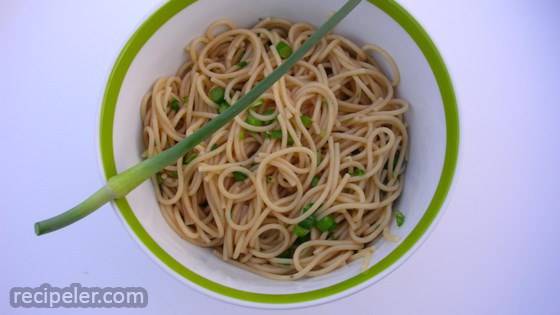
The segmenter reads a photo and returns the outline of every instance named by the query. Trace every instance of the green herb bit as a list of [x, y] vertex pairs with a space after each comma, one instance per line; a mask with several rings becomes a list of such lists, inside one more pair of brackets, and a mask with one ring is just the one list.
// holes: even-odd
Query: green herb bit
[[276, 49], [281, 58], [284, 59], [288, 58], [293, 52], [292, 48], [286, 43], [282, 41], [281, 41], [276, 45]]
[[199, 156], [197, 155], [199, 154], [194, 153], [192, 154], [188, 154], [188, 155], [184, 157], [183, 162], [184, 165], [188, 165], [190, 163]]
[[240, 140], [244, 140], [245, 138], [245, 134], [244, 130], [240, 130], [239, 134], [239, 138]]
[[240, 182], [246, 180], [248, 177], [245, 173], [237, 171], [234, 171], [233, 174], [234, 179], [236, 182]]
[[301, 211], [304, 213], [310, 209], [314, 204], [315, 203], [309, 203], [307, 204], [303, 207]]
[[318, 167], [321, 163], [322, 159], [322, 155], [320, 151], [318, 151], [316, 152], [317, 158], [317, 165]]
[[230, 106], [228, 102], [224, 100], [220, 102], [218, 106], [218, 113], [220, 113], [220, 114], [226, 111]]
[[267, 176], [266, 179], [267, 183], [268, 183], [272, 182], [273, 178], [272, 176]]
[[294, 141], [292, 137], [291, 136], [290, 134], [288, 137], [287, 144], [290, 146], [294, 145]]
[[296, 225], [293, 230], [293, 234], [294, 234], [299, 237], [302, 237], [306, 235], [310, 232], [309, 230], [300, 226], [301, 225]]
[[169, 176], [173, 178], [178, 178], [178, 173], [177, 171], [173, 171], [169, 173]]
[[311, 185], [312, 188], [317, 186], [319, 182], [320, 178], [319, 176], [315, 176], [312, 178]]
[[236, 65], [241, 69], [247, 66], [248, 64], [248, 62], [246, 61], [241, 61]]
[[282, 137], [282, 131], [280, 130], [273, 130], [265, 132], [265, 137], [271, 139], [281, 139]]
[[353, 172], [350, 174], [355, 177], [366, 175], [365, 174], [365, 170], [364, 170], [360, 168], [355, 168]]
[[311, 215], [302, 221], [298, 223], [299, 226], [306, 229], [310, 229], [314, 227], [316, 224], [316, 216], [313, 214]]
[[302, 124], [307, 128], [309, 128], [312, 124], [313, 121], [312, 118], [306, 115], [301, 115], [300, 119], [301, 119]]
[[183, 99], [184, 106], [186, 106], [189, 100], [189, 97], [187, 96], [186, 95]]
[[296, 247], [310, 240], [311, 238], [311, 233], [309, 233], [302, 237], [299, 237], [295, 240], [294, 245], [295, 243]]
[[406, 218], [404, 214], [401, 212], [397, 210], [395, 212], [395, 218], [397, 226], [400, 227], [404, 224]]
[[211, 148], [211, 152], [212, 151], [216, 150], [219, 146], [218, 144], [213, 144]]
[[260, 98], [258, 99], [250, 105], [251, 108], [258, 107], [264, 104], [264, 99], [262, 98]]
[[261, 114], [266, 115], [271, 115], [276, 111], [273, 108], [269, 108], [267, 109]]
[[[261, 114], [268, 116], [271, 115], [275, 113], [275, 110], [272, 108], [270, 108], [266, 110]], [[277, 119], [272, 119], [263, 122], [264, 125], [269, 125], [273, 123]]]
[[225, 94], [225, 89], [221, 87], [213, 87], [209, 92], [209, 98], [213, 101], [218, 104], [222, 101], [224, 100]]
[[170, 103], [170, 106], [173, 111], [177, 112], [180, 108], [180, 103], [178, 99], [174, 98]]
[[253, 126], [261, 126], [263, 125], [263, 121], [260, 120], [249, 114], [246, 119], [246, 123]]
[[329, 232], [333, 231], [336, 227], [336, 222], [333, 216], [329, 215], [327, 215], [327, 216], [317, 221], [317, 222], [316, 226], [319, 231], [324, 232]]

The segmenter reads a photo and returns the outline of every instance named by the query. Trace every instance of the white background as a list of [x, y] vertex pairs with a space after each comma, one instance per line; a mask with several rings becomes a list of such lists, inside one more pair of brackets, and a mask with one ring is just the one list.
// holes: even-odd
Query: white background
[[8, 291], [13, 286], [38, 286], [45, 282], [62, 287], [78, 281], [85, 286], [142, 286], [149, 291], [149, 306], [145, 309], [103, 309], [95, 313], [222, 314], [447, 314], [560, 314], [560, 191], [558, 166], [560, 151], [560, 4], [556, 1], [484, 0], [474, 1], [404, 0], [400, 1], [425, 27], [440, 49], [452, 75], [459, 101], [462, 135], [459, 169], [444, 215], [430, 237], [406, 263], [379, 283], [348, 298], [314, 308], [286, 312], [249, 309], [220, 302], [198, 293], [176, 280], [156, 265], [133, 240], [110, 207], [106, 206], [86, 219], [62, 231], [38, 238], [33, 235], [33, 222], [67, 209], [102, 185], [97, 157], [98, 109], [108, 73], [123, 43], [144, 18], [159, 5], [160, 0], [99, 0], [95, 1], [31, 0], [0, 0], [0, 163], [3, 177], [0, 184], [0, 314], [46, 313], [67, 314], [94, 313], [88, 309], [68, 310], [14, 309], [9, 306]]

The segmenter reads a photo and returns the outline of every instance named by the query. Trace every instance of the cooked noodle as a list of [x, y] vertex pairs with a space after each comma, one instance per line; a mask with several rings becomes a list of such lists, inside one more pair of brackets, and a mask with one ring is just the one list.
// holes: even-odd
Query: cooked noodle
[[[408, 102], [395, 98], [394, 91], [400, 79], [396, 64], [388, 53], [374, 45], [360, 46], [341, 36], [329, 34], [267, 92], [261, 100], [173, 165], [167, 167], [152, 179], [164, 218], [176, 233], [193, 244], [211, 248], [223, 259], [245, 269], [273, 279], [289, 280], [322, 275], [359, 258], [369, 260], [373, 250], [372, 243], [381, 237], [394, 240], [389, 231], [395, 201], [402, 192], [408, 137], [404, 114], [408, 109]], [[188, 59], [174, 76], [158, 79], [142, 101], [141, 111], [145, 156], [153, 156], [177, 143], [217, 115], [219, 106], [211, 99], [210, 92], [214, 87], [223, 87], [227, 103], [233, 104], [283, 61], [276, 44], [284, 42], [295, 51], [314, 31], [312, 25], [271, 18], [260, 20], [252, 29], [237, 28], [232, 21], [221, 20], [211, 24], [204, 35], [193, 40], [186, 48]], [[315, 225], [306, 236], [295, 236], [294, 231], [307, 219], [318, 221], [328, 216], [335, 219], [334, 230], [322, 232]], [[389, 79], [383, 72], [370, 53], [381, 56], [390, 69]]]

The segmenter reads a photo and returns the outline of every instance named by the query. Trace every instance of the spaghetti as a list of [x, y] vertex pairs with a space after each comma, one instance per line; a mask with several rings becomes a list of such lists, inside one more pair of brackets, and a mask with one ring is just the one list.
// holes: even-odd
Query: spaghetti
[[[330, 33], [252, 106], [185, 156], [153, 178], [156, 193], [163, 217], [178, 235], [196, 245], [211, 248], [226, 261], [269, 278], [287, 280], [323, 275], [359, 258], [369, 259], [374, 249], [372, 243], [380, 237], [395, 239], [390, 232], [394, 202], [402, 192], [408, 142], [407, 128], [404, 117], [409, 107], [407, 102], [394, 96], [394, 91], [400, 79], [396, 64], [387, 52], [375, 45], [360, 46], [341, 36]], [[266, 17], [250, 29], [238, 28], [232, 21], [220, 20], [210, 25], [204, 35], [191, 41], [186, 50], [188, 59], [174, 76], [158, 79], [142, 101], [141, 112], [146, 157], [156, 155], [192, 133], [233, 103], [265, 77], [308, 38], [314, 30], [311, 25]], [[390, 69], [390, 79], [384, 73], [370, 52], [381, 56]]]

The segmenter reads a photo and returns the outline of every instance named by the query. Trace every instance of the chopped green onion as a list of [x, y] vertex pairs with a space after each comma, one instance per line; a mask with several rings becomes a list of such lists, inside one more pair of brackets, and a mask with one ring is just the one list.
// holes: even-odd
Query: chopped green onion
[[311, 238], [311, 233], [306, 233], [304, 236], [298, 237], [292, 245], [278, 256], [276, 257], [281, 258], [293, 258], [293, 255], [298, 246], [310, 240]]
[[316, 216], [313, 214], [311, 214], [311, 215], [302, 221], [298, 223], [299, 226], [306, 229], [309, 229], [313, 228], [316, 224]]
[[293, 52], [292, 48], [286, 43], [282, 41], [281, 41], [276, 45], [276, 49], [281, 58], [284, 59], [288, 58]]
[[270, 108], [266, 110], [263, 112], [263, 115], [270, 115], [274, 113], [276, 111], [272, 108]]
[[161, 173], [158, 173], [156, 176], [156, 181], [159, 183], [157, 184], [162, 184], [164, 181]]
[[249, 106], [252, 108], [257, 107], [263, 105], [264, 103], [264, 102], [263, 98], [260, 98], [258, 99]]
[[273, 178], [272, 176], [267, 176], [266, 179], [267, 183], [268, 183], [272, 182]]
[[317, 222], [316, 226], [319, 231], [324, 232], [329, 232], [333, 231], [336, 227], [336, 222], [334, 218], [330, 215], [327, 215], [327, 216], [317, 221]]
[[[267, 116], [271, 115], [275, 113], [275, 110], [272, 108], [270, 108], [266, 110], [261, 114]], [[270, 119], [272, 120], [263, 121], [264, 126], [265, 125], [269, 125], [273, 123], [274, 123], [275, 119]]]
[[312, 188], [317, 186], [319, 182], [320, 178], [319, 176], [315, 176], [312, 178], [311, 185]]
[[273, 130], [265, 132], [265, 137], [271, 139], [281, 139], [282, 137], [282, 131], [280, 130]]
[[234, 171], [233, 174], [234, 180], [237, 182], [243, 181], [247, 179], [248, 177], [245, 173], [237, 171]]
[[309, 203], [307, 204], [302, 208], [302, 212], [304, 213], [310, 209], [313, 205], [313, 203]]
[[218, 144], [213, 144], [211, 148], [211, 151], [213, 151], [219, 147]]
[[406, 218], [404, 214], [401, 212], [397, 210], [395, 212], [395, 217], [397, 226], [400, 227], [404, 224]]
[[241, 61], [236, 65], [240, 68], [243, 68], [247, 66], [248, 64], [248, 62], [246, 61]]
[[187, 105], [189, 98], [190, 97], [186, 96], [183, 98], [183, 102], [185, 106]]
[[308, 241], [311, 239], [311, 234], [310, 233], [306, 234], [306, 235], [302, 237], [298, 237], [294, 243], [295, 245], [299, 245]]
[[245, 134], [244, 130], [240, 130], [239, 135], [239, 139], [241, 140], [245, 139]]
[[225, 94], [225, 89], [221, 87], [213, 87], [209, 92], [209, 98], [216, 103], [219, 103], [224, 100]]
[[218, 107], [218, 111], [220, 114], [226, 111], [230, 106], [228, 102], [224, 100], [223, 100], [219, 103]]
[[293, 232], [296, 236], [301, 237], [305, 236], [306, 235], [310, 232], [309, 230], [298, 225], [296, 225], [293, 230]]
[[291, 136], [290, 134], [288, 137], [287, 144], [290, 146], [294, 144], [294, 141], [292, 137]]
[[178, 99], [174, 98], [176, 99], [173, 99], [170, 103], [170, 105], [173, 111], [177, 112], [180, 108], [180, 104]]
[[361, 176], [365, 175], [365, 170], [358, 168], [356, 168], [351, 174], [351, 176], [358, 177], [356, 176]]
[[263, 125], [263, 121], [260, 120], [249, 114], [246, 119], [246, 123], [253, 126], [261, 126]]
[[190, 163], [199, 156], [197, 155], [199, 154], [194, 153], [192, 154], [190, 154], [186, 156], [183, 160], [183, 164], [186, 165]]
[[300, 118], [303, 125], [307, 128], [309, 128], [311, 125], [313, 121], [312, 122], [312, 118], [306, 115], [301, 115], [301, 118]]
[[318, 151], [316, 152], [317, 156], [317, 166], [319, 166], [322, 160], [322, 155], [320, 151]]
[[170, 172], [169, 176], [174, 178], [178, 178], [178, 173], [177, 171], [173, 171], [171, 172]]

